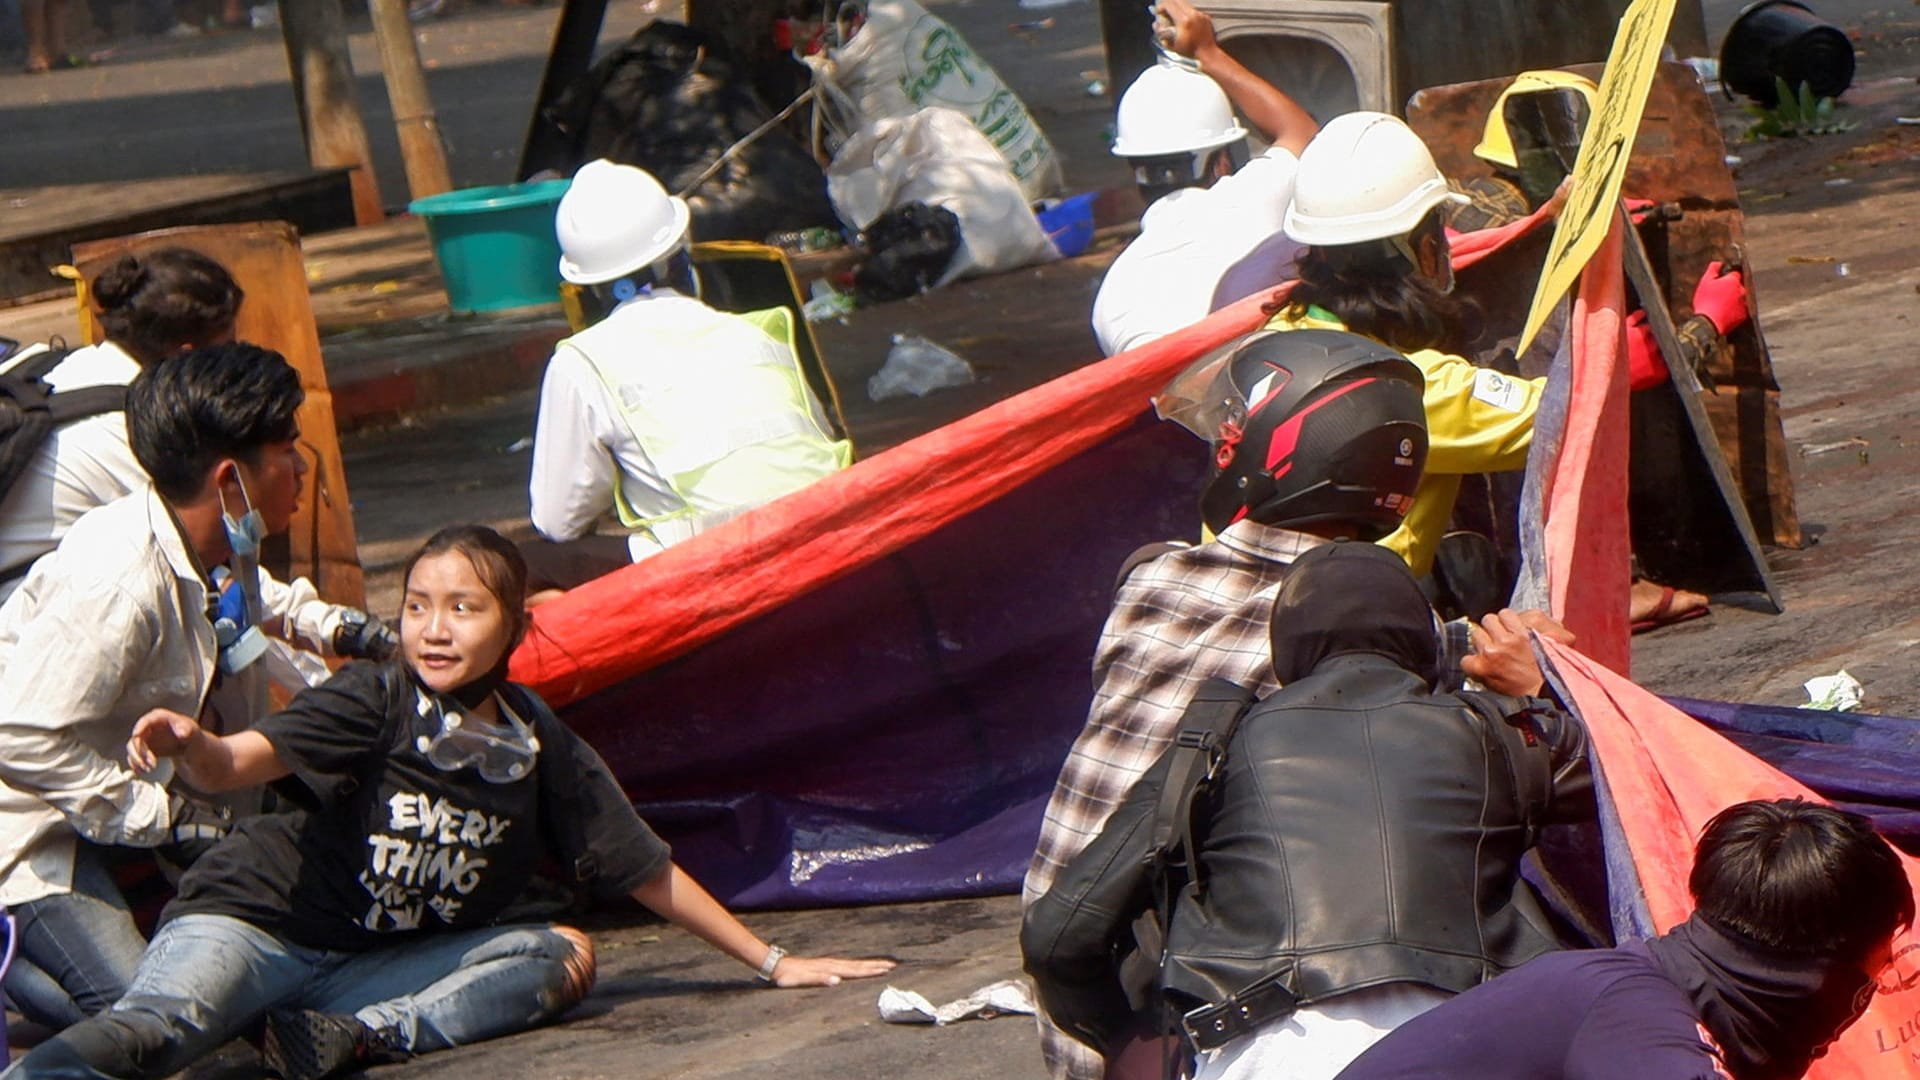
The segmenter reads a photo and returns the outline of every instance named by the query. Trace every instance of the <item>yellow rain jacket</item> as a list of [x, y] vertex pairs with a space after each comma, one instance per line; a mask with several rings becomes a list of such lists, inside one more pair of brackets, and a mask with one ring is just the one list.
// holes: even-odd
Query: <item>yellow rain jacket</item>
[[[1521, 379], [1474, 365], [1462, 357], [1433, 350], [1422, 350], [1406, 354], [1425, 376], [1424, 404], [1429, 433], [1429, 451], [1423, 476], [1402, 526], [1380, 543], [1402, 555], [1417, 576], [1429, 573], [1439, 540], [1447, 530], [1462, 475], [1524, 469], [1544, 379]], [[1274, 316], [1267, 327], [1274, 330], [1315, 329], [1346, 331], [1347, 327], [1329, 312], [1314, 306], [1296, 317], [1291, 307]]]

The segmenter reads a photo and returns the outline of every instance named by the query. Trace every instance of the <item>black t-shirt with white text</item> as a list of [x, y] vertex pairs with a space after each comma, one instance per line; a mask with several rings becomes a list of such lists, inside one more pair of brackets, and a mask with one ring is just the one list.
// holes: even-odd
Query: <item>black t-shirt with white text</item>
[[509, 684], [501, 693], [508, 706], [534, 729], [540, 748], [533, 773], [517, 782], [489, 783], [473, 767], [446, 772], [430, 764], [420, 746], [440, 728], [437, 715], [420, 716], [418, 692], [402, 666], [361, 662], [347, 667], [255, 726], [292, 773], [276, 785], [295, 809], [245, 821], [186, 873], [161, 922], [189, 913], [231, 915], [310, 949], [363, 950], [408, 933], [489, 925], [516, 899], [545, 856], [552, 855], [573, 875], [607, 893], [628, 893], [667, 869], [670, 850], [638, 817], [599, 756], [524, 688]]

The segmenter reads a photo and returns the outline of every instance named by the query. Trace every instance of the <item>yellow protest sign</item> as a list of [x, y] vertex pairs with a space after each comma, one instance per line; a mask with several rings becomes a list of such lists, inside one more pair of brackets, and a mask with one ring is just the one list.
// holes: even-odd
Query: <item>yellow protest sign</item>
[[1523, 351], [1608, 233], [1634, 142], [1677, 0], [1634, 0], [1622, 17], [1572, 173], [1572, 189], [1557, 226], [1519, 344]]

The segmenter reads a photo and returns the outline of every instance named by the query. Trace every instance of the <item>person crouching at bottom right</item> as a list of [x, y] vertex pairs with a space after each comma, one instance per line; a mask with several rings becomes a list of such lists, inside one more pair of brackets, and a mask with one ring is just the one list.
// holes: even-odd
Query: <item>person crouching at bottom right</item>
[[1798, 799], [1736, 803], [1713, 818], [1699, 841], [1689, 885], [1697, 907], [1692, 916], [1662, 936], [1609, 949], [1549, 954], [1433, 1009], [1394, 1031], [1340, 1073], [1338, 1080], [1469, 1077], [1479, 1080], [1550, 1080], [1632, 1076], [1654, 1080], [1780, 1080], [1799, 1077], [1866, 1009], [1890, 960], [1894, 935], [1912, 923], [1916, 906], [1902, 860], [1862, 816]]

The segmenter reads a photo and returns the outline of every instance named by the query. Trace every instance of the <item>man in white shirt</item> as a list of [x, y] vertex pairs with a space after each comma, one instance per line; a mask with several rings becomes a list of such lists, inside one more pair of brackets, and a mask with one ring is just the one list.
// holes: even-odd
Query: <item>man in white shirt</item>
[[[717, 311], [703, 303], [687, 249], [688, 209], [642, 170], [602, 160], [582, 166], [556, 212], [563, 279], [583, 287], [585, 304], [605, 317], [557, 346], [544, 377], [534, 444], [530, 487], [532, 523], [547, 542], [523, 545], [536, 598], [548, 590], [567, 589], [641, 559], [847, 466], [851, 446], [835, 439], [790, 347], [747, 318]], [[622, 537], [599, 537], [592, 530], [611, 512], [631, 533]]]
[[259, 624], [265, 631], [321, 647], [331, 645], [346, 610], [320, 602], [304, 579], [287, 586], [258, 571], [253, 555], [264, 536], [285, 531], [297, 506], [305, 470], [294, 414], [303, 397], [297, 372], [276, 354], [248, 344], [205, 347], [148, 367], [129, 389], [127, 425], [133, 456], [153, 483], [85, 515], [28, 574], [0, 611], [0, 812], [0, 901], [18, 921], [19, 952], [5, 984], [10, 999], [35, 1020], [59, 1027], [112, 1005], [132, 975], [144, 944], [104, 863], [104, 848], [203, 844], [224, 831], [221, 815], [205, 804], [168, 790], [169, 770], [138, 778], [123, 765], [126, 742], [138, 717], [156, 707], [200, 716], [221, 670], [240, 677], [232, 653], [248, 636], [217, 632], [212, 615], [222, 607], [209, 574], [223, 562], [257, 575]]
[[[1118, 111], [1113, 153], [1129, 160], [1147, 207], [1139, 235], [1110, 267], [1095, 302], [1092, 319], [1095, 336], [1106, 356], [1135, 348], [1198, 321], [1214, 309], [1221, 278], [1265, 241], [1280, 234], [1300, 152], [1319, 128], [1315, 120], [1291, 98], [1244, 67], [1217, 43], [1210, 19], [1185, 0], [1160, 0], [1159, 12], [1172, 23], [1171, 55], [1141, 75], [1123, 96]], [[1237, 107], [1272, 146], [1236, 170], [1232, 165], [1247, 133], [1233, 113]]]

